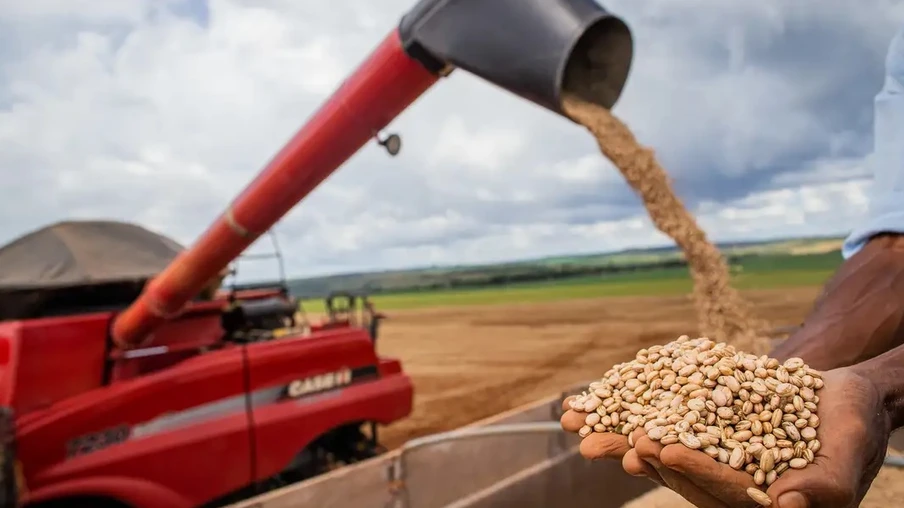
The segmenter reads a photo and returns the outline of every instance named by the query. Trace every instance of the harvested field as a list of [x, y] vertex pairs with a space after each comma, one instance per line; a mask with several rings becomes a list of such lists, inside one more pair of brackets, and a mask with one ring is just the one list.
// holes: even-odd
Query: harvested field
[[[618, 297], [510, 305], [451, 307], [388, 312], [390, 319], [384, 322], [378, 346], [380, 354], [399, 357], [415, 383], [415, 408], [412, 416], [383, 430], [382, 440], [390, 447], [395, 447], [414, 437], [452, 429], [548, 395], [555, 394], [570, 386], [599, 377], [613, 364], [630, 358], [642, 347], [672, 340], [681, 333], [695, 334], [697, 316], [689, 296]], [[819, 291], [818, 287], [746, 291], [743, 295], [751, 301], [758, 315], [778, 325], [789, 325], [801, 322]]]

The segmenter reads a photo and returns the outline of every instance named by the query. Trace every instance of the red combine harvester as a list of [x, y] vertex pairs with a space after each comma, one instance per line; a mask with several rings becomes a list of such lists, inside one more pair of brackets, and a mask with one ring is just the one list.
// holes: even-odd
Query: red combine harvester
[[[29, 506], [115, 506], [166, 507], [215, 506], [319, 474], [337, 466], [378, 455], [376, 423], [389, 423], [410, 414], [413, 390], [397, 360], [378, 358], [369, 332], [345, 315], [301, 329], [295, 318], [298, 307], [284, 286], [263, 286], [217, 292], [218, 274], [181, 313], [155, 330], [152, 340], [129, 350], [112, 345], [108, 331], [114, 316], [137, 297], [146, 281], [164, 269], [183, 251], [175, 242], [133, 225], [113, 222], [64, 222], [33, 232], [0, 249], [0, 400], [5, 410], [4, 480], [18, 477], [21, 501]], [[3, 484], [8, 507], [15, 504], [14, 481]]]
[[[398, 135], [382, 136], [382, 129], [433, 85], [459, 67], [560, 115], [562, 94], [572, 91], [572, 76], [592, 77], [595, 86], [582, 88], [585, 99], [610, 108], [620, 95], [629, 73], [633, 49], [629, 27], [591, 0], [421, 0], [189, 250], [179, 250], [165, 267], [155, 267], [147, 248], [129, 249], [89, 241], [76, 263], [95, 268], [84, 273], [79, 292], [70, 283], [33, 285], [69, 271], [66, 260], [46, 266], [43, 273], [13, 277], [4, 304], [13, 312], [0, 323], [0, 435], [3, 461], [0, 470], [0, 508], [19, 505], [160, 508], [215, 507], [283, 482], [303, 479], [338, 462], [354, 461], [378, 452], [373, 423], [388, 423], [410, 414], [413, 385], [396, 360], [377, 357], [371, 338], [363, 328], [335, 323], [307, 334], [291, 327], [291, 301], [279, 290], [256, 289], [203, 302], [197, 299], [243, 251], [372, 138], [395, 156], [401, 146]], [[45, 239], [9, 258], [37, 256], [60, 245]], [[31, 314], [48, 302], [66, 302], [55, 315]], [[86, 286], [93, 270], [119, 274]], [[105, 308], [84, 308], [95, 297]]]

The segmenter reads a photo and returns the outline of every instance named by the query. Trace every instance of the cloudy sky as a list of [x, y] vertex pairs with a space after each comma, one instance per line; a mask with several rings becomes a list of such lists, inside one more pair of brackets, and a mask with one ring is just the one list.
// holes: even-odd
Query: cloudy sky
[[[0, 244], [34, 228], [67, 218], [111, 218], [134, 221], [190, 244], [411, 6], [412, 0], [303, 2], [287, 0], [0, 0]], [[904, 23], [904, 3], [897, 0], [760, 0], [751, 3], [720, 0], [608, 0], [605, 6], [625, 19], [636, 35], [636, 58], [625, 94], [615, 110], [660, 157], [681, 195], [716, 240], [847, 233], [864, 213], [869, 194], [872, 100], [882, 83], [884, 54], [894, 31]], [[599, 156], [592, 138], [574, 124], [458, 71], [435, 87], [390, 127], [404, 136], [403, 152], [393, 159], [376, 146], [367, 146], [279, 223], [276, 229], [291, 275], [305, 275], [366, 269], [483, 262], [665, 243], [617, 172]], [[268, 275], [272, 268], [254, 265], [243, 269]]]

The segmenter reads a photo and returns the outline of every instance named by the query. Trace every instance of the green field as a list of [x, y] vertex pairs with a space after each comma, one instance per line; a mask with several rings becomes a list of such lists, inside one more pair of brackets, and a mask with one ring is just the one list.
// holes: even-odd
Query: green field
[[[587, 277], [544, 283], [535, 283], [462, 290], [442, 290], [374, 295], [373, 299], [378, 308], [386, 310], [468, 305], [483, 305], [555, 301], [568, 299], [625, 296], [642, 296], [687, 294], [691, 289], [691, 281], [685, 268], [671, 268], [609, 275], [602, 277]], [[733, 266], [733, 278], [735, 286], [741, 289], [759, 289], [814, 286], [823, 284], [841, 263], [841, 255], [837, 251], [824, 254], [806, 255], [769, 255], [744, 258]], [[322, 300], [304, 301], [305, 311], [313, 313], [322, 313], [324, 309]]]
[[[514, 284], [535, 284], [553, 280], [567, 281], [583, 277], [592, 277], [594, 281], [621, 273], [635, 273], [635, 269], [664, 270], [682, 265], [683, 257], [674, 245], [654, 248], [630, 249], [615, 252], [560, 256], [483, 265], [439, 266], [368, 272], [353, 272], [294, 279], [287, 282], [292, 294], [304, 298], [317, 298], [336, 290], [357, 291], [365, 290], [370, 293], [392, 294], [426, 291], [444, 291], [471, 292], [477, 288], [510, 286]], [[817, 237], [753, 242], [729, 243], [717, 245], [721, 252], [734, 262], [750, 258], [777, 259], [776, 263], [796, 266], [802, 262], [798, 259], [778, 259], [782, 256], [822, 253], [840, 249], [842, 238]], [[841, 258], [835, 255], [833, 263]]]

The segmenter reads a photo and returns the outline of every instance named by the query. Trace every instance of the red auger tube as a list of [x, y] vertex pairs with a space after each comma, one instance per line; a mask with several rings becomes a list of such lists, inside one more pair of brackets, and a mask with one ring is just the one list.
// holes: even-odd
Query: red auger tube
[[153, 330], [166, 319], [177, 314], [214, 277], [323, 181], [436, 82], [439, 76], [431, 74], [422, 64], [408, 56], [402, 46], [398, 32], [394, 30], [326, 102], [195, 243], [147, 285], [140, 297], [128, 308], [116, 317], [112, 327], [112, 338], [119, 347], [128, 348], [150, 341]]
[[393, 31], [190, 249], [185, 252], [147, 286], [137, 301], [115, 319], [111, 335], [119, 347], [132, 347], [148, 339], [156, 326], [175, 314], [236, 257], [430, 87], [448, 70], [456, 67], [476, 75], [512, 93], [561, 115], [561, 100], [570, 75], [594, 76], [593, 92], [585, 98], [609, 108], [618, 100], [627, 79], [633, 55], [633, 41], [629, 27], [592, 0], [420, 0], [402, 19], [398, 29]]

